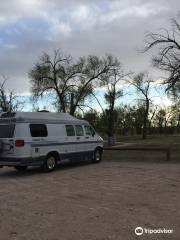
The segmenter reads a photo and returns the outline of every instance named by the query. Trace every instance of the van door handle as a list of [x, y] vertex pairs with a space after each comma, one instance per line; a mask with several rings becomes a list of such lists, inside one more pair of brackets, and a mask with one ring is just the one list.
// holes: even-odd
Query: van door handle
[[77, 137], [75, 138], [79, 140], [80, 138], [81, 137]]
[[89, 137], [85, 137], [85, 139], [89, 139]]

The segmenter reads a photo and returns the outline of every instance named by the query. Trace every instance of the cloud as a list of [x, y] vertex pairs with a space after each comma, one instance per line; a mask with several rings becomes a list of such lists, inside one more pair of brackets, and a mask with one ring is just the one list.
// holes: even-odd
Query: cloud
[[0, 18], [0, 26], [3, 26], [8, 24], [12, 24], [14, 23], [20, 19], [26, 17], [30, 17], [42, 15], [42, 17], [44, 13], [43, 2], [42, 0], [25, 0], [27, 1], [21, 0], [14, 0], [10, 1], [9, 0], [5, 1], [1, 1], [0, 9], [0, 13], [1, 17]]
[[160, 5], [154, 2], [146, 2], [145, 4], [133, 2], [126, 4], [125, 5], [125, 1], [113, 1], [105, 2], [106, 5], [98, 4], [98, 0], [97, 3], [93, 2], [89, 4], [85, 5], [86, 4], [80, 4], [75, 6], [71, 6], [62, 10], [56, 10], [55, 14], [50, 19], [47, 14], [47, 22], [49, 18], [51, 27], [54, 32], [59, 32], [63, 34], [68, 35], [74, 31], [86, 31], [90, 30], [94, 28], [103, 28], [108, 26], [106, 25], [112, 24], [122, 19], [129, 18], [135, 19], [136, 18], [146, 18], [151, 17], [160, 13], [168, 10], [168, 6], [164, 5]]
[[30, 86], [28, 76], [29, 71], [38, 58], [42, 51], [46, 51], [50, 53], [56, 48], [61, 48], [65, 53], [69, 53], [76, 57], [89, 54], [95, 54], [101, 56], [107, 53], [111, 53], [119, 57], [124, 64], [126, 68], [135, 71], [140, 71], [149, 68], [155, 76], [159, 74], [154, 69], [150, 68], [150, 58], [149, 54], [139, 54], [136, 49], [143, 47], [144, 32], [149, 31], [155, 31], [159, 28], [169, 26], [169, 18], [176, 16], [180, 1], [176, 0], [169, 1], [165, 0], [123, 0], [119, 1], [113, 0], [112, 1], [106, 0], [69, 0], [68, 2], [64, 0], [6, 0], [2, 0], [0, 7], [0, 42], [1, 46], [0, 53], [0, 72], [8, 76], [9, 80], [8, 87], [19, 91], [28, 92]]
[[13, 44], [4, 44], [4, 48], [11, 49], [16, 49], [17, 47], [17, 45]]

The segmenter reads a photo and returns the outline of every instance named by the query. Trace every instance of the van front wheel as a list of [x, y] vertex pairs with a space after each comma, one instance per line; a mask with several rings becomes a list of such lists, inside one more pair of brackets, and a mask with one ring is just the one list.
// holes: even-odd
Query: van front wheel
[[55, 170], [57, 164], [56, 161], [56, 157], [53, 155], [48, 155], [43, 165], [44, 166], [42, 166], [44, 171], [49, 172]]
[[102, 159], [102, 150], [100, 149], [96, 149], [94, 152], [93, 157], [93, 161], [91, 162], [95, 163], [99, 163]]

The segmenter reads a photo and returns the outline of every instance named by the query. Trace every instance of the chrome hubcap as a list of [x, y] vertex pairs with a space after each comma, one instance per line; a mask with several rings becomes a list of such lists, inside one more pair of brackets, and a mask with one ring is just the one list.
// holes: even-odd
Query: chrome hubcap
[[47, 160], [47, 165], [48, 169], [52, 170], [55, 166], [56, 162], [55, 164], [55, 160], [54, 157], [49, 157]]
[[100, 158], [101, 156], [99, 151], [98, 150], [95, 154], [95, 159], [96, 161], [100, 161]]

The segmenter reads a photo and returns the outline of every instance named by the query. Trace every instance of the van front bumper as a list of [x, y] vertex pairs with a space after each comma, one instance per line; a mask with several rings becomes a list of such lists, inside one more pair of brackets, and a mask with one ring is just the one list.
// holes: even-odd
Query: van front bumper
[[10, 166], [8, 167], [13, 166], [39, 166], [43, 164], [45, 159], [44, 155], [43, 157], [39, 157], [33, 158], [30, 157], [26, 158], [0, 158], [0, 167], [5, 166]]

